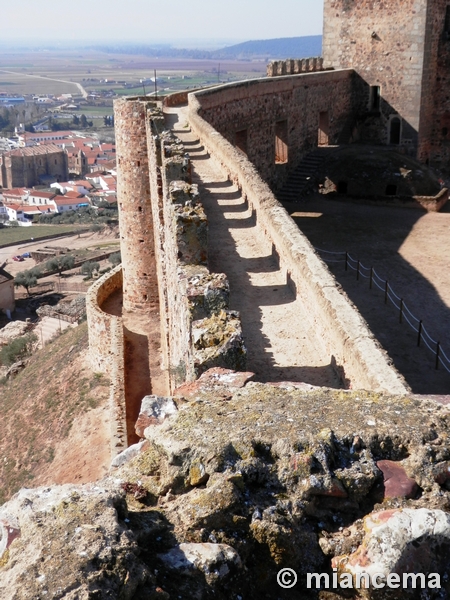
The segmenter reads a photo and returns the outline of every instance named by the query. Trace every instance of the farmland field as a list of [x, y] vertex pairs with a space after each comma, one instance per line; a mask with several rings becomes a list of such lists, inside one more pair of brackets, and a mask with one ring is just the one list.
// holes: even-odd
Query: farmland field
[[[142, 93], [143, 89], [140, 80], [152, 78], [156, 69], [157, 77], [163, 81], [158, 82], [158, 94], [215, 83], [219, 80], [224, 82], [264, 76], [266, 68], [263, 61], [226, 60], [222, 61], [185, 59], [167, 59], [135, 55], [111, 54], [90, 50], [65, 51], [3, 52], [0, 56], [0, 92], [9, 95], [32, 94], [40, 95], [69, 93], [79, 97], [81, 93], [76, 84], [81, 84], [88, 93], [94, 90], [112, 90], [120, 94]], [[146, 84], [146, 93], [153, 92], [153, 84]]]
[[[0, 247], [5, 244], [17, 242], [27, 241], [33, 238], [37, 241], [40, 238], [55, 234], [73, 232], [80, 228], [80, 227], [73, 225], [34, 225], [36, 226], [24, 227], [4, 227], [0, 229]], [[0, 254], [0, 263], [1, 259], [1, 251]]]

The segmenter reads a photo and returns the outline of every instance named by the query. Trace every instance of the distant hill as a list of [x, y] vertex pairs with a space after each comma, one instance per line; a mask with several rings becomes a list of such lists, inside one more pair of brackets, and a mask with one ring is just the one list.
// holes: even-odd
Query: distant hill
[[168, 45], [120, 44], [96, 46], [95, 49], [110, 53], [138, 54], [162, 58], [207, 59], [215, 60], [222, 59], [274, 59], [303, 58], [321, 55], [322, 35], [311, 36], [258, 40], [245, 42], [213, 51], [177, 48]]
[[248, 41], [211, 52], [213, 58], [264, 58], [271, 59], [302, 58], [321, 55], [322, 45], [322, 35], [309, 36]]

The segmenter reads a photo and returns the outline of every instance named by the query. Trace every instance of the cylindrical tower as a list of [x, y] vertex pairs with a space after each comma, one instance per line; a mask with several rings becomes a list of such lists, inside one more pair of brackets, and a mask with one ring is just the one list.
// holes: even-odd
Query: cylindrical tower
[[117, 184], [123, 276], [123, 311], [137, 311], [146, 310], [158, 305], [158, 292], [155, 262], [154, 241], [148, 163], [146, 128], [146, 114], [147, 98], [134, 98], [117, 99], [114, 104], [116, 131], [116, 150], [118, 175]]

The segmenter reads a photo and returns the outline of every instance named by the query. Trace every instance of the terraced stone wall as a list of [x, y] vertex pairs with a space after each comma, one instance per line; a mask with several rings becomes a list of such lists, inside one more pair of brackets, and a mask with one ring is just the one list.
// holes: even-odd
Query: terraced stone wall
[[[220, 132], [214, 126], [219, 113], [224, 120], [228, 114], [230, 131], [238, 115], [235, 111], [242, 101], [242, 85], [225, 86], [214, 91], [199, 92], [189, 95], [189, 121], [191, 127], [207, 150], [223, 169], [224, 174], [240, 188], [244, 197], [256, 212], [257, 222], [262, 234], [269, 239], [279, 257], [281, 268], [285, 269], [287, 281], [297, 296], [303, 300], [305, 318], [311, 319], [323, 340], [333, 362], [348, 387], [397, 393], [405, 393], [407, 387], [403, 379], [391, 365], [386, 354], [379, 345], [365, 322], [344, 293], [339, 289], [335, 280], [286, 211], [276, 199], [267, 184], [260, 175], [256, 166]], [[289, 82], [282, 78], [271, 80], [269, 86], [277, 99], [277, 84], [283, 94], [289, 85], [292, 91], [302, 78], [331, 77], [335, 75], [345, 82], [349, 81], [347, 72], [315, 74], [291, 77]], [[255, 110], [255, 129], [261, 122], [255, 108], [264, 98], [261, 81], [243, 85], [245, 94], [248, 98], [253, 88], [256, 99], [248, 102]]]

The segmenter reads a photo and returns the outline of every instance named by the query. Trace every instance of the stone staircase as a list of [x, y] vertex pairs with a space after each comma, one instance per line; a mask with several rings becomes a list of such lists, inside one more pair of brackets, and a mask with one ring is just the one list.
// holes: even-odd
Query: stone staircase
[[315, 151], [305, 156], [296, 169], [291, 172], [283, 187], [276, 193], [277, 199], [281, 202], [293, 202], [302, 201], [307, 192], [313, 190], [314, 186], [314, 176], [327, 157], [332, 152], [334, 148], [326, 147], [316, 148]]
[[34, 330], [34, 334], [38, 337], [38, 342], [40, 349], [46, 344], [56, 335], [63, 331], [67, 328], [77, 326], [77, 324], [73, 325], [61, 319], [45, 316], [40, 321]]

